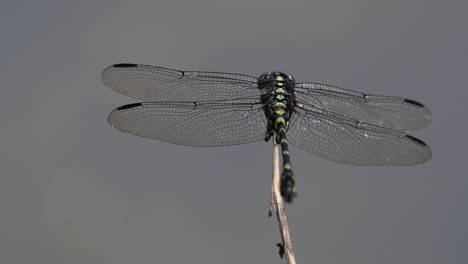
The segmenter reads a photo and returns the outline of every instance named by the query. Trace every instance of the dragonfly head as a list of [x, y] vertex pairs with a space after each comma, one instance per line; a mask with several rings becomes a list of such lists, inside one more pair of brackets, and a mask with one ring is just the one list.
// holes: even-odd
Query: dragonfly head
[[295, 83], [295, 79], [290, 75], [289, 74], [277, 71], [272, 71], [274, 72], [266, 72], [260, 75], [259, 79], [259, 83], [260, 82], [264, 84], [269, 82], [272, 83], [280, 82]]
[[287, 89], [285, 90], [292, 93], [293, 88], [295, 84], [295, 82], [294, 78], [290, 75], [282, 72], [276, 71], [273, 72], [266, 72], [261, 75], [260, 76], [257, 83], [259, 88], [260, 90], [261, 88], [262, 95], [264, 95], [277, 89], [280, 88]]

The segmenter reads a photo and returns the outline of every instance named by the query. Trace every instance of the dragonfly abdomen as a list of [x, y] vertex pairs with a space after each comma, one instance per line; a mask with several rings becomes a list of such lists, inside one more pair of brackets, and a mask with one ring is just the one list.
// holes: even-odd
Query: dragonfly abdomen
[[287, 122], [283, 115], [276, 118], [275, 123], [275, 129], [277, 136], [275, 139], [281, 147], [283, 162], [283, 169], [280, 180], [280, 190], [282, 195], [286, 202], [292, 202], [293, 197], [297, 195], [295, 184], [295, 177], [292, 170], [292, 164], [290, 158], [287, 138], [286, 137], [286, 128]]

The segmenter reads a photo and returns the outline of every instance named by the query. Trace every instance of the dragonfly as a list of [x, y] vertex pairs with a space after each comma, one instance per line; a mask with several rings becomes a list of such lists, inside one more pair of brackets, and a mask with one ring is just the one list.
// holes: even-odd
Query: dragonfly
[[143, 137], [185, 146], [208, 147], [228, 146], [273, 139], [281, 148], [283, 164], [280, 185], [281, 195], [286, 202], [291, 202], [297, 194], [295, 176], [293, 172], [288, 145], [290, 144], [325, 159], [340, 163], [364, 166], [405, 166], [425, 163], [431, 159], [431, 149], [421, 140], [406, 133], [423, 128], [431, 122], [431, 111], [421, 103], [413, 100], [397, 97], [366, 94], [325, 84], [309, 82], [298, 82], [289, 74], [278, 71], [266, 72], [257, 77], [234, 73], [199, 71], [184, 71], [154, 66], [128, 63], [122, 63], [107, 67], [101, 74], [103, 83], [116, 92], [142, 101], [118, 107], [109, 114], [107, 120], [112, 127], [123, 132]]

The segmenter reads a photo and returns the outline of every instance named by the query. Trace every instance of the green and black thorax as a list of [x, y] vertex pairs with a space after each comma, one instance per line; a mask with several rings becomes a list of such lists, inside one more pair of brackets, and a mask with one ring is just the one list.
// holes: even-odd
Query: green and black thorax
[[288, 126], [290, 117], [293, 112], [296, 101], [294, 93], [294, 89], [295, 81], [293, 77], [287, 74], [280, 72], [268, 72], [262, 74], [259, 78], [258, 83], [258, 87], [261, 91], [261, 101], [264, 105], [263, 109], [267, 118], [267, 131], [265, 141], [268, 141], [273, 134], [273, 132], [277, 132], [278, 135], [280, 126], [285, 128]]

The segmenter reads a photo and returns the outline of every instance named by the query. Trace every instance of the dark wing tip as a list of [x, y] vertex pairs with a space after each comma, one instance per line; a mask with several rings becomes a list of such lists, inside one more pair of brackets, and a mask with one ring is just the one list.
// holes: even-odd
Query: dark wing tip
[[[131, 103], [133, 104], [129, 104], [121, 106], [117, 108], [110, 112], [107, 118], [107, 122], [115, 129], [116, 121], [118, 126], [119, 115], [120, 117], [122, 113], [118, 113], [121, 111], [127, 110], [140, 107], [142, 106], [142, 103]], [[117, 121], [115, 119], [117, 116]], [[119, 128], [118, 130], [120, 130]]]
[[113, 65], [110, 67], [117, 68], [137, 68], [138, 66], [138, 64], [124, 63], [121, 63]]
[[404, 99], [404, 103], [405, 102], [409, 104], [410, 104], [423, 108], [425, 107], [423, 104], [413, 100], [409, 99]]
[[428, 147], [428, 145], [426, 143], [419, 139], [409, 135], [406, 135], [405, 137], [420, 145], [424, 147]]
[[[429, 146], [421, 140], [409, 135], [406, 135], [405, 137], [421, 147], [420, 152], [423, 156], [423, 158], [417, 164], [418, 164], [426, 162], [430, 160], [432, 156], [432, 152]], [[410, 164], [411, 166], [417, 163], [415, 163], [414, 164]]]
[[112, 65], [105, 68], [101, 74], [101, 81], [102, 79], [104, 83], [106, 82], [105, 80], [110, 73], [111, 73], [113, 69], [123, 69], [138, 68], [139, 66], [138, 64], [124, 63], [120, 63], [118, 64]]
[[129, 104], [121, 106], [115, 109], [114, 111], [118, 111], [125, 110], [133, 108], [142, 106], [142, 103], [131, 103], [133, 104]]

